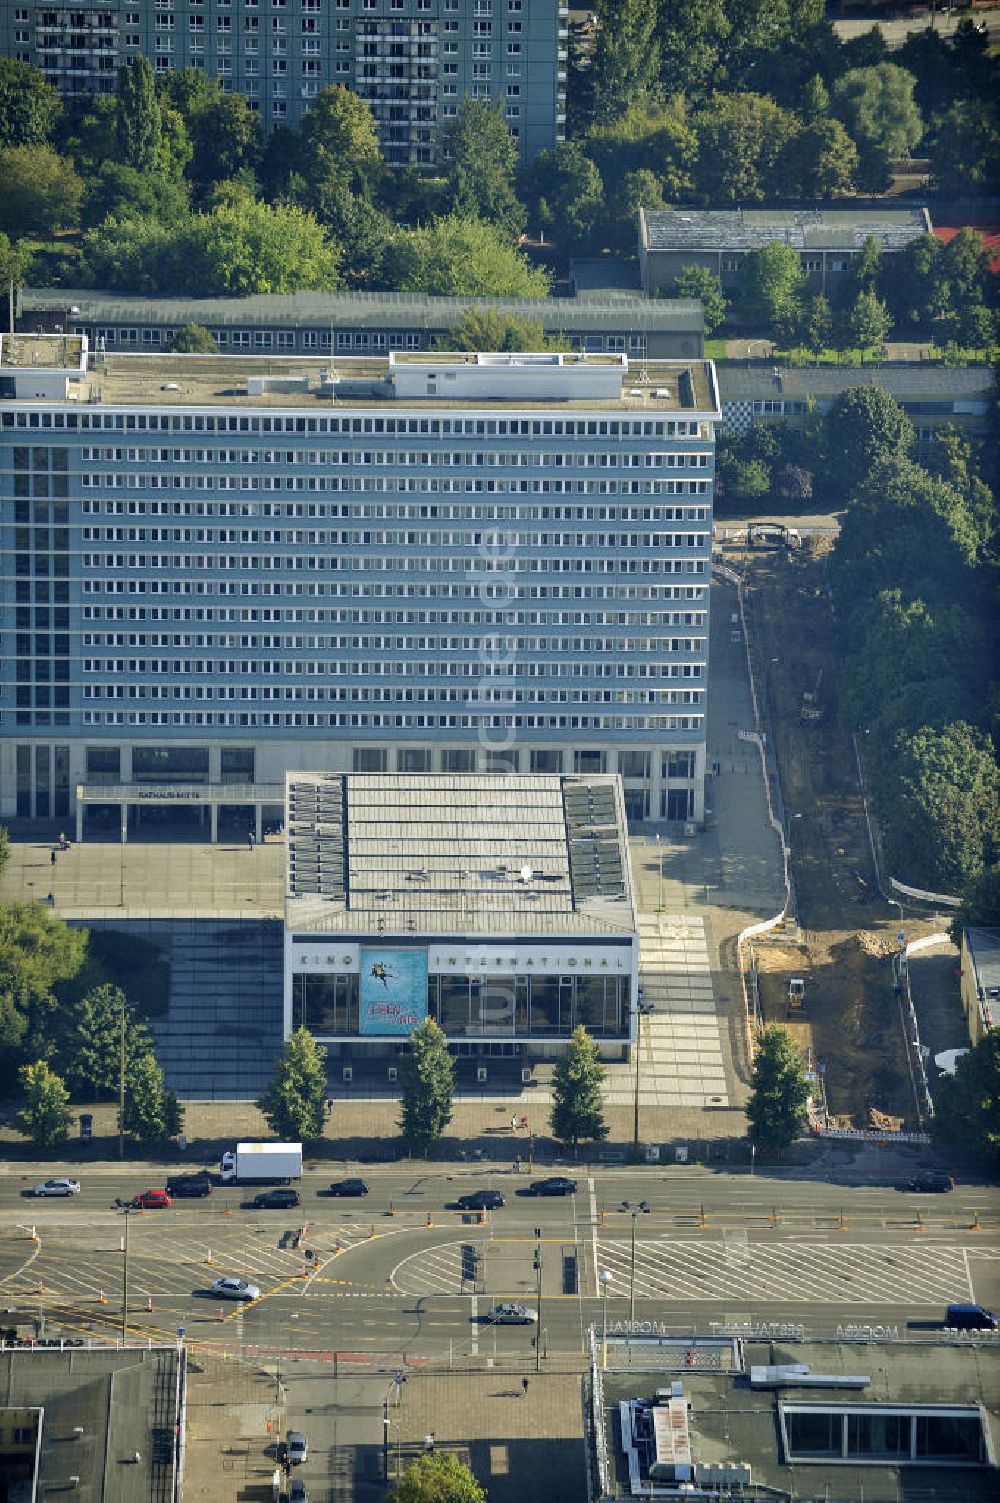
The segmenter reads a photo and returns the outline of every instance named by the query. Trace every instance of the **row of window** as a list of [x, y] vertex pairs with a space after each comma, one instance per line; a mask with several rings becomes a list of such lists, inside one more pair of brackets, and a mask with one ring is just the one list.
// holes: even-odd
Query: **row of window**
[[[302, 534], [268, 529], [189, 529], [130, 527], [83, 527], [81, 541], [88, 544], [114, 541], [164, 543], [184, 540], [205, 544], [229, 545], [238, 543], [325, 547], [416, 546], [430, 548], [492, 549], [529, 547], [574, 549], [702, 548], [710, 546], [709, 534], [681, 533], [651, 533], [647, 534], [607, 533], [518, 532], [515, 536], [487, 533], [368, 530], [319, 531]], [[33, 546], [25, 535], [30, 529], [17, 528], [15, 547], [22, 548]]]
[[[712, 490], [710, 481], [679, 480], [635, 481], [424, 479], [311, 476], [205, 475], [158, 475], [139, 472], [123, 474], [91, 473], [80, 476], [82, 488], [106, 491], [115, 489], [192, 491], [200, 493], [214, 491], [339, 493], [353, 495], [445, 494], [450, 495], [569, 495], [605, 496], [628, 495], [661, 496], [709, 496]], [[35, 488], [34, 494], [48, 495], [48, 485]], [[66, 477], [56, 477], [64, 482], [59, 494], [67, 495]], [[27, 495], [27, 484], [18, 492]]]
[[[87, 632], [82, 634], [82, 646], [86, 648], [117, 647], [124, 646], [146, 648], [195, 647], [216, 650], [227, 648], [306, 651], [381, 650], [414, 650], [432, 652], [478, 649], [484, 641], [483, 635], [463, 637], [407, 635], [380, 637], [354, 634], [343, 636], [286, 636], [279, 634], [204, 634]], [[705, 638], [665, 638], [507, 637], [520, 651], [545, 652], [550, 650], [675, 653], [704, 651]], [[30, 652], [30, 646], [22, 646], [19, 634], [15, 651], [19, 654]], [[47, 655], [50, 648], [40, 646], [36, 637], [36, 655]], [[501, 616], [496, 623], [509, 630], [509, 623]], [[680, 665], [674, 665], [669, 676], [679, 676]]]
[[235, 686], [157, 685], [124, 686], [117, 684], [87, 685], [82, 690], [83, 700], [112, 701], [116, 700], [207, 701], [244, 699], [283, 702], [300, 700], [361, 703], [380, 700], [386, 704], [419, 703], [438, 705], [449, 703], [469, 705], [552, 705], [557, 704], [700, 705], [699, 696], [650, 691], [498, 691], [478, 688], [469, 693], [455, 691], [387, 690], [380, 694], [377, 690], [317, 690], [312, 692], [282, 688], [261, 689], [259, 693], [237, 696]]
[[[225, 326], [209, 328], [220, 349], [292, 352], [296, 349], [344, 353], [351, 351], [422, 351], [447, 330], [400, 331], [233, 328]], [[75, 323], [72, 332], [87, 336], [96, 350], [121, 349], [158, 349], [171, 343], [177, 330], [168, 327], [97, 325]], [[648, 348], [646, 334], [603, 335], [599, 334], [578, 335], [561, 330], [573, 348], [592, 353], [609, 352], [643, 356]]]
[[[319, 712], [189, 711], [114, 711], [87, 710], [82, 713], [83, 726], [197, 726], [282, 728], [417, 729], [506, 730], [510, 722], [507, 716], [378, 714], [327, 714]], [[701, 732], [701, 716], [616, 716], [526, 715], [517, 717], [517, 724], [528, 730], [579, 730], [594, 734], [603, 731], [661, 733], [676, 731]], [[68, 723], [68, 716], [64, 718], [56, 723]], [[24, 723], [18, 715], [16, 723]]]
[[304, 416], [147, 412], [40, 410], [36, 408], [5, 409], [0, 415], [2, 429], [162, 432], [365, 435], [414, 435], [470, 437], [477, 438], [497, 436], [530, 437], [565, 436], [580, 439], [598, 437], [645, 439], [683, 437], [708, 441], [711, 437], [710, 425], [693, 419], [557, 418], [536, 419], [508, 418], [329, 416]]
[[[421, 598], [470, 600], [468, 586], [360, 582], [351, 584], [262, 580], [247, 580], [240, 583], [195, 581], [193, 589], [183, 581], [170, 581], [170, 593], [263, 596], [321, 597], [406, 599]], [[705, 600], [705, 585], [670, 586], [654, 582], [637, 585], [524, 585], [518, 592], [517, 599], [630, 600]], [[149, 619], [198, 620], [208, 619], [263, 620], [264, 611], [252, 608], [233, 609], [215, 608], [212, 617], [205, 608], [149, 609]], [[82, 585], [83, 594], [124, 593], [121, 580], [85, 580]], [[100, 613], [107, 619], [146, 619], [136, 608], [101, 606]], [[509, 588], [490, 586], [473, 598], [511, 600]], [[129, 593], [145, 593], [143, 581], [128, 581]], [[22, 601], [21, 586], [18, 582], [16, 600]]]
[[[446, 558], [417, 555], [389, 557], [352, 554], [342, 558], [308, 555], [287, 556], [278, 560], [255, 555], [123, 554], [83, 553], [83, 568], [119, 571], [126, 569], [157, 570], [163, 569], [200, 570], [211, 573], [222, 571], [243, 575], [279, 568], [291, 571], [388, 573], [461, 574], [470, 580], [464, 594], [473, 595], [482, 592], [481, 576], [492, 573], [509, 582], [496, 588], [509, 590], [511, 576], [525, 573], [618, 574], [708, 573], [706, 559], [636, 558], [518, 558], [513, 553], [495, 561], [487, 557], [480, 558], [475, 578], [471, 578], [467, 558]], [[123, 593], [126, 585], [129, 593], [192, 593], [192, 581], [103, 579], [82, 581], [84, 590]], [[254, 580], [212, 581], [207, 584], [212, 593], [256, 593]], [[15, 556], [15, 574], [27, 574], [29, 554]], [[55, 573], [68, 573], [68, 561], [65, 555], [55, 555]], [[37, 572], [49, 572], [41, 556], [33, 556]]]
[[[82, 461], [115, 464], [183, 464], [224, 466], [275, 465], [284, 468], [299, 465], [329, 468], [379, 467], [431, 469], [436, 468], [526, 468], [605, 469], [628, 468], [663, 469], [709, 469], [711, 456], [705, 451], [652, 451], [596, 453], [577, 450], [561, 452], [543, 450], [485, 451], [476, 447], [463, 450], [300, 450], [113, 447], [82, 446]], [[32, 447], [33, 468], [48, 468], [48, 455], [60, 455], [59, 469], [67, 470], [67, 451]], [[14, 449], [14, 470], [29, 469], [29, 447], [20, 445]]]
[[[491, 505], [486, 511], [480, 504], [420, 504], [392, 503], [328, 505], [324, 503], [218, 502], [119, 501], [89, 497], [80, 504], [83, 515], [102, 517], [122, 516], [229, 517], [318, 518], [469, 521], [481, 525], [508, 521], [523, 524], [541, 521], [610, 522], [708, 522], [709, 509], [706, 505], [686, 506], [657, 505], [637, 507], [624, 505], [580, 506], [549, 505], [503, 506]], [[34, 522], [44, 525], [49, 521], [48, 509], [35, 507]], [[313, 541], [313, 533], [286, 532], [289, 541]], [[173, 529], [179, 541], [192, 541], [191, 529]], [[20, 524], [29, 524], [28, 510], [15, 509], [15, 520]], [[67, 510], [52, 519], [65, 523], [69, 519]]]
[[[605, 612], [444, 611], [266, 610], [253, 613], [255, 619], [282, 625], [305, 621], [348, 624], [355, 628], [370, 624], [438, 624], [512, 625], [651, 626], [661, 629], [667, 626], [705, 626], [705, 612]], [[93, 645], [140, 646], [150, 645], [203, 646], [218, 642], [224, 645], [256, 645], [257, 637], [247, 639], [212, 635], [142, 633], [85, 634], [85, 642], [93, 635]], [[181, 619], [182, 613], [156, 608], [119, 608], [104, 612], [99, 607], [84, 606], [83, 620], [119, 619], [161, 621]], [[197, 612], [197, 619], [211, 622], [241, 620], [245, 612], [211, 608]], [[663, 639], [662, 647], [671, 651], [700, 650], [706, 639], [701, 637], [685, 639]], [[309, 636], [286, 638], [277, 644], [299, 648], [329, 646], [329, 639]], [[36, 608], [36, 624], [48, 625], [48, 608]], [[29, 625], [18, 608], [18, 628]], [[69, 611], [55, 612], [63, 618], [67, 630]]]

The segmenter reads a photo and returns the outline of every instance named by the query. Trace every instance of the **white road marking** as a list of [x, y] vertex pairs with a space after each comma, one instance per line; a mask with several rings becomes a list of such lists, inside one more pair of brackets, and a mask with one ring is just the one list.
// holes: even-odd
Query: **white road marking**
[[472, 1327], [472, 1332], [470, 1346], [470, 1351], [473, 1356], [478, 1355], [479, 1349], [478, 1301], [478, 1297], [473, 1295], [470, 1302], [470, 1307]]
[[599, 1273], [597, 1250], [597, 1209], [594, 1177], [590, 1176], [587, 1181], [589, 1197], [589, 1205], [591, 1228], [591, 1250], [594, 1286], [595, 1294], [600, 1294]]

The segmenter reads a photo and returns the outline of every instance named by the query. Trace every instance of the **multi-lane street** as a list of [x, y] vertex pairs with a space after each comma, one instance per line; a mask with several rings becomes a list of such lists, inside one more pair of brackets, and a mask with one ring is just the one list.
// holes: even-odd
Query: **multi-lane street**
[[[631, 1299], [641, 1327], [683, 1333], [772, 1324], [820, 1336], [860, 1327], [928, 1330], [940, 1325], [949, 1301], [976, 1300], [995, 1306], [1000, 1298], [1000, 1191], [964, 1185], [945, 1195], [914, 1196], [896, 1188], [720, 1173], [697, 1168], [581, 1171], [577, 1195], [542, 1199], [527, 1195], [528, 1178], [497, 1170], [442, 1167], [431, 1171], [377, 1170], [367, 1173], [371, 1193], [363, 1199], [337, 1199], [323, 1193], [331, 1175], [305, 1177], [299, 1210], [249, 1210], [252, 1192], [217, 1187], [211, 1196], [128, 1217], [128, 1325], [131, 1336], [172, 1337], [182, 1326], [189, 1344], [280, 1353], [394, 1353], [402, 1357], [530, 1354], [535, 1327], [490, 1325], [485, 1318], [495, 1301], [517, 1301], [539, 1312], [541, 1354], [582, 1356], [587, 1328], [606, 1319], [611, 1333], [626, 1329]], [[35, 1200], [24, 1193], [39, 1175], [0, 1179], [2, 1290], [6, 1307], [44, 1320], [49, 1336], [113, 1335], [121, 1331], [126, 1224], [112, 1203], [157, 1182], [105, 1169], [82, 1176], [82, 1193], [67, 1200]], [[210, 1285], [226, 1274], [257, 1284], [261, 1297], [245, 1306], [213, 1299]], [[457, 1196], [479, 1187], [501, 1189], [507, 1204], [483, 1215], [454, 1208]], [[619, 1209], [623, 1198], [636, 1207], [633, 1261], [633, 1216]]]

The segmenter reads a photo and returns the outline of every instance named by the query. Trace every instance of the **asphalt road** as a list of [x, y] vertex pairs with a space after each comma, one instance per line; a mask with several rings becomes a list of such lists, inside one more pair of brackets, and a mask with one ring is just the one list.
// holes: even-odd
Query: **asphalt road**
[[[822, 1337], [849, 1327], [933, 1331], [952, 1299], [1000, 1303], [1000, 1189], [962, 1185], [948, 1195], [916, 1196], [885, 1186], [840, 1185], [785, 1177], [733, 1175], [692, 1168], [607, 1171], [581, 1176], [575, 1197], [538, 1199], [525, 1194], [527, 1179], [504, 1171], [442, 1169], [416, 1176], [393, 1170], [368, 1172], [371, 1195], [359, 1201], [323, 1195], [328, 1176], [306, 1176], [299, 1212], [245, 1210], [246, 1191], [220, 1187], [206, 1200], [177, 1200], [172, 1208], [129, 1217], [129, 1325], [131, 1333], [161, 1339], [183, 1327], [190, 1344], [270, 1353], [440, 1355], [522, 1359], [533, 1354], [534, 1327], [493, 1327], [483, 1319], [495, 1300], [512, 1300], [537, 1308], [536, 1227], [541, 1235], [541, 1355], [581, 1357], [589, 1325], [626, 1332], [632, 1286], [637, 1329], [686, 1334], [776, 1326]], [[86, 1175], [81, 1195], [68, 1200], [31, 1200], [23, 1192], [41, 1174], [0, 1178], [0, 1276], [7, 1308], [45, 1319], [47, 1336], [115, 1335], [121, 1330], [125, 1221], [112, 1202], [146, 1186], [113, 1170]], [[214, 1300], [208, 1291], [213, 1279], [232, 1273], [260, 1285], [262, 1297], [246, 1307]], [[483, 1217], [452, 1208], [458, 1193], [486, 1186], [502, 1189], [508, 1205]], [[618, 1209], [623, 1198], [650, 1208], [636, 1213], [634, 1277], [631, 1215]]]

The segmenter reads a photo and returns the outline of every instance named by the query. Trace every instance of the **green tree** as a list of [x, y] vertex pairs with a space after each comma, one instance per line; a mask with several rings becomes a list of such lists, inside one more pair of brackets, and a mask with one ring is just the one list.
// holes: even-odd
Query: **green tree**
[[153, 66], [147, 58], [139, 54], [119, 68], [116, 95], [116, 130], [119, 161], [140, 171], [150, 171], [160, 165], [162, 118]]
[[558, 337], [551, 338], [545, 335], [542, 319], [522, 318], [488, 307], [472, 306], [434, 343], [434, 348], [443, 351], [526, 351], [563, 350], [568, 348], [568, 342]]
[[533, 170], [538, 220], [543, 230], [568, 248], [585, 246], [593, 235], [604, 211], [604, 188], [599, 170], [578, 142], [570, 141], [538, 154]]
[[712, 335], [724, 320], [728, 304], [723, 294], [720, 280], [709, 268], [692, 262], [681, 268], [674, 281], [673, 294], [681, 298], [692, 298], [702, 303], [706, 336]]
[[183, 1111], [175, 1093], [166, 1088], [163, 1073], [156, 1060], [153, 1050], [149, 1047], [126, 1063], [125, 1107], [120, 1129], [148, 1147], [180, 1134], [183, 1124]]
[[829, 117], [830, 99], [829, 92], [823, 80], [818, 74], [814, 74], [807, 81], [803, 88], [799, 112], [805, 124], [814, 124]]
[[951, 938], [956, 947], [961, 945], [962, 931], [967, 928], [1000, 928], [1000, 863], [994, 862], [966, 885], [961, 894], [961, 905], [956, 911], [949, 928]]
[[211, 331], [202, 325], [192, 323], [181, 326], [174, 334], [169, 347], [170, 353], [217, 354], [219, 349], [216, 340]]
[[688, 0], [660, 0], [658, 34], [660, 42], [661, 75], [666, 93], [700, 94], [709, 88], [720, 62], [723, 49], [732, 31], [732, 24], [727, 13], [727, 0], [700, 0], [696, 6]]
[[776, 168], [776, 176], [784, 180], [786, 195], [824, 200], [852, 192], [859, 167], [859, 154], [857, 148], [840, 120], [825, 118], [808, 123], [788, 138], [781, 159]]
[[0, 57], [0, 148], [43, 145], [48, 143], [62, 113], [62, 106], [57, 89], [48, 82], [40, 69], [9, 57]]
[[[631, 174], [645, 171], [655, 177], [661, 195], [668, 203], [683, 198], [694, 189], [698, 146], [697, 137], [690, 122], [685, 101], [675, 96], [659, 104], [631, 104], [625, 113], [610, 121], [594, 124], [579, 147], [580, 155], [594, 163], [614, 196], [616, 185]], [[547, 163], [537, 173], [537, 193], [547, 197], [551, 194]], [[634, 246], [635, 226], [633, 222], [627, 228], [630, 247]], [[645, 207], [656, 206], [648, 199]], [[556, 148], [556, 163], [560, 155]]]
[[73, 229], [78, 222], [84, 186], [71, 160], [58, 154], [46, 145], [7, 148], [0, 153], [0, 229], [16, 236], [33, 234], [48, 235], [58, 229]]
[[844, 325], [847, 344], [867, 351], [882, 346], [888, 337], [892, 327], [892, 319], [885, 304], [872, 291], [860, 291], [847, 311]]
[[919, 141], [923, 133], [923, 120], [913, 97], [915, 77], [895, 64], [880, 63], [875, 66], [850, 70], [835, 82], [832, 94], [833, 109], [860, 148], [874, 148], [894, 157], [907, 155]]
[[796, 117], [767, 97], [752, 93], [715, 93], [693, 119], [699, 147], [697, 174], [697, 187], [705, 201], [714, 205], [759, 202], [771, 194], [781, 191], [784, 158], [788, 144], [800, 128]]
[[469, 1468], [452, 1453], [439, 1450], [431, 1454], [421, 1455], [407, 1467], [398, 1481], [390, 1488], [387, 1496], [390, 1503], [486, 1503], [487, 1495]]
[[940, 282], [939, 263], [943, 248], [941, 243], [933, 234], [927, 233], [909, 243], [891, 258], [891, 275], [884, 289], [897, 320], [904, 323], [917, 324], [924, 322], [936, 285]]
[[575, 1149], [581, 1141], [602, 1141], [609, 1133], [604, 1121], [601, 1087], [606, 1073], [599, 1062], [597, 1045], [582, 1024], [574, 1030], [566, 1052], [557, 1062], [553, 1074], [553, 1105], [551, 1115], [551, 1129], [556, 1140]]
[[[893, 873], [924, 888], [951, 894], [960, 893], [1000, 856], [1000, 772], [989, 738], [967, 723], [957, 722], [938, 729], [923, 727], [908, 736], [905, 732], [897, 740], [895, 760], [885, 772], [880, 802], [884, 837]], [[941, 671], [947, 674], [952, 658], [941, 662]]]
[[134, 1010], [122, 989], [110, 983], [102, 983], [87, 992], [67, 1008], [67, 1025], [59, 1043], [58, 1056], [61, 1071], [73, 1091], [79, 1095], [116, 1097], [119, 1091], [122, 1068], [122, 1019], [124, 1014], [124, 1071], [127, 1089], [137, 1064], [154, 1050], [147, 1027], [135, 1018]]
[[304, 174], [315, 193], [337, 185], [355, 192], [366, 189], [380, 174], [383, 164], [374, 117], [367, 102], [342, 85], [332, 85], [321, 89], [304, 119], [301, 128], [302, 149], [298, 158], [298, 170]]
[[776, 240], [742, 256], [739, 272], [739, 310], [744, 323], [756, 329], [773, 328], [780, 320], [786, 319], [798, 309], [805, 287], [805, 276], [798, 253], [784, 242]]
[[453, 1118], [454, 1063], [448, 1051], [446, 1036], [434, 1019], [428, 1017], [410, 1035], [410, 1052], [402, 1056], [400, 1063], [401, 1083], [401, 1101], [400, 1130], [410, 1151], [420, 1156], [426, 1156]]
[[188, 216], [190, 209], [190, 192], [188, 182], [158, 171], [142, 172], [113, 161], [108, 161], [86, 175], [83, 219], [86, 226], [95, 227], [108, 218], [121, 219], [148, 218], [165, 227], [174, 227]]
[[58, 983], [74, 977], [80, 969], [86, 953], [87, 935], [85, 930], [71, 929], [46, 906], [38, 904], [11, 904], [0, 906], [0, 1048], [15, 1049], [22, 1043], [29, 1028], [44, 1028], [57, 1008], [56, 989]]
[[323, 1135], [327, 1094], [326, 1048], [318, 1044], [310, 1031], [304, 1025], [295, 1030], [285, 1045], [270, 1086], [257, 1104], [277, 1138], [291, 1141], [317, 1139]]
[[1000, 124], [995, 100], [959, 99], [933, 119], [927, 144], [933, 182], [940, 188], [968, 194], [991, 193], [995, 179], [996, 162], [1000, 157]]
[[767, 1156], [777, 1156], [800, 1136], [810, 1089], [805, 1079], [801, 1054], [788, 1030], [778, 1025], [768, 1025], [760, 1032], [751, 1083], [751, 1095], [747, 1105], [748, 1137], [757, 1152]]
[[396, 290], [440, 295], [518, 297], [544, 297], [549, 289], [549, 276], [542, 268], [534, 268], [495, 228], [475, 218], [447, 216], [415, 230], [399, 230], [387, 251], [386, 276]]
[[[15, 299], [18, 289], [23, 285], [31, 260], [30, 251], [16, 240], [12, 242], [5, 233], [0, 232], [0, 297], [6, 297], [7, 305], [7, 330], [12, 331], [14, 327], [15, 315]], [[6, 842], [6, 832], [4, 828], [2, 837]]]
[[525, 227], [525, 212], [515, 193], [514, 179], [518, 158], [517, 146], [503, 115], [502, 105], [465, 97], [455, 120], [448, 127], [445, 134], [446, 147], [450, 160], [448, 179], [452, 213], [465, 217], [476, 217], [495, 226], [516, 242]]
[[835, 480], [842, 494], [848, 495], [863, 483], [877, 464], [905, 458], [914, 442], [914, 428], [909, 418], [890, 393], [875, 385], [849, 388], [836, 398], [827, 415], [825, 427], [825, 446], [830, 477]]
[[259, 116], [250, 106], [246, 97], [238, 92], [219, 93], [202, 108], [196, 111], [186, 123], [192, 151], [189, 173], [191, 179], [202, 188], [233, 178], [242, 170], [255, 167], [260, 147], [260, 131]]
[[801, 324], [801, 337], [809, 349], [819, 351], [828, 348], [832, 340], [833, 322], [832, 312], [829, 301], [825, 296], [818, 294], [808, 299], [804, 306]]
[[864, 292], [878, 294], [885, 274], [885, 264], [881, 246], [878, 240], [872, 236], [867, 236], [860, 254], [852, 258], [850, 266], [849, 285], [851, 293], [855, 295]]
[[43, 1060], [20, 1067], [19, 1074], [24, 1105], [17, 1113], [16, 1122], [18, 1131], [31, 1139], [36, 1148], [49, 1151], [67, 1138], [72, 1115], [68, 1109], [69, 1095], [61, 1078], [52, 1072]]
[[935, 1086], [933, 1132], [939, 1140], [975, 1152], [990, 1168], [1000, 1164], [1000, 1029], [994, 1028], [983, 1037], [975, 1047], [958, 1059], [954, 1075], [941, 1077]]
[[[384, 279], [384, 263], [388, 247], [397, 227], [390, 217], [368, 199], [353, 193], [344, 185], [326, 186], [320, 194], [312, 195], [303, 183], [305, 201], [317, 202], [316, 216], [340, 250], [340, 265], [345, 283], [352, 288], [378, 287]], [[289, 198], [297, 196], [290, 192]]]
[[660, 91], [656, 0], [597, 0], [596, 15], [597, 34], [591, 71], [594, 115], [598, 122], [614, 120], [633, 105], [656, 101]]

